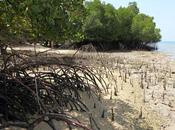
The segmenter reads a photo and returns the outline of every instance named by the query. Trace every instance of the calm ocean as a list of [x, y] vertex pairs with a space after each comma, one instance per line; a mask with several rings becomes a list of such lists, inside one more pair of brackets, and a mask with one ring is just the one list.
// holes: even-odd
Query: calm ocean
[[165, 53], [169, 55], [173, 58], [175, 59], [175, 41], [170, 41], [172, 42], [166, 41], [167, 42], [163, 41], [165, 42], [160, 42], [156, 45], [158, 45], [158, 51]]

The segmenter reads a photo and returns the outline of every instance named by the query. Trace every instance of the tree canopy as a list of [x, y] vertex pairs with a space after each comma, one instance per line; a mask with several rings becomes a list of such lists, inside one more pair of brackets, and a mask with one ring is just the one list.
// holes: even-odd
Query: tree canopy
[[117, 33], [118, 21], [115, 12], [115, 8], [110, 4], [105, 5], [107, 4], [102, 3], [98, 0], [94, 0], [94, 2], [87, 2], [85, 5], [86, 8], [88, 13], [86, 14], [88, 14], [84, 23], [84, 30], [85, 38], [89, 39], [90, 40], [106, 40], [104, 41], [112, 40], [117, 38]]
[[127, 7], [121, 7], [117, 9], [111, 4], [107, 4], [98, 0], [89, 1], [79, 0], [71, 0], [67, 1], [63, 0], [19, 0], [18, 1], [12, 0], [4, 0], [0, 2], [0, 28], [1, 26], [0, 35], [0, 40], [6, 42], [10, 39], [24, 39], [31, 40], [37, 42], [53, 41], [55, 43], [64, 42], [65, 40], [69, 40], [74, 42], [79, 41], [83, 42], [85, 40], [94, 41], [98, 43], [103, 42], [103, 44], [107, 45], [112, 47], [122, 45], [126, 49], [133, 49], [137, 48], [141, 45], [147, 45], [150, 43], [158, 42], [161, 38], [160, 29], [157, 28], [153, 18], [147, 15], [140, 12], [136, 2], [129, 3]]
[[133, 18], [131, 29], [132, 33], [133, 33], [135, 42], [150, 43], [159, 41], [160, 37], [161, 39], [160, 33], [160, 29], [156, 28], [156, 24], [153, 21], [153, 17], [148, 16], [144, 14], [139, 14]]
[[99, 0], [93, 0], [95, 1], [87, 2], [85, 5], [86, 11], [87, 9], [88, 14], [84, 23], [84, 32], [85, 38], [91, 41], [93, 40], [96, 41], [104, 42], [104, 44], [110, 44], [109, 46], [117, 47], [116, 46], [116, 44], [120, 44], [126, 49], [135, 49], [147, 44], [150, 43], [158, 42], [161, 38], [160, 31], [160, 29], [156, 28], [156, 25], [153, 18], [140, 12], [136, 2], [130, 2], [127, 7], [121, 7], [117, 9], [112, 6], [111, 4], [107, 4], [103, 3]]
[[29, 38], [31, 38], [34, 40], [44, 40], [59, 41], [63, 40], [80, 38], [81, 36], [81, 28], [83, 20], [85, 9], [84, 11], [83, 0], [71, 0], [67, 1], [63, 0], [49, 0], [51, 1], [43, 0], [22, 0], [18, 1], [12, 0], [5, 0], [0, 2], [1, 15], [0, 16], [0, 25], [1, 27], [5, 32], [14, 36]]

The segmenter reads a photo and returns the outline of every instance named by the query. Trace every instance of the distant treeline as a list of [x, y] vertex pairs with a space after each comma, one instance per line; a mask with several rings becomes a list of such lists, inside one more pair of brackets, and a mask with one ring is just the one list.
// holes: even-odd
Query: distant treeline
[[23, 42], [26, 41], [33, 43], [39, 42], [40, 43], [44, 43], [44, 45], [48, 46], [52, 44], [57, 45], [61, 43], [63, 44], [67, 41], [74, 43], [74, 47], [80, 47], [81, 45], [92, 44], [99, 50], [107, 50], [122, 49], [126, 50], [137, 49], [142, 49], [151, 50], [155, 48], [149, 45], [160, 41], [161, 37], [160, 33], [160, 29], [156, 28], [156, 25], [154, 21], [153, 22], [154, 18], [140, 12], [136, 2], [132, 2], [126, 7], [121, 7], [117, 9], [110, 4], [103, 3], [99, 0], [88, 1], [80, 0], [79, 1], [75, 0], [66, 1], [62, 0], [53, 0], [49, 1], [45, 0], [40, 0], [34, 1], [32, 0], [8, 1], [0, 1], [0, 11], [2, 12], [0, 15], [0, 42], [10, 42], [14, 40]]
[[[98, 45], [99, 42], [103, 48], [110, 49], [151, 49], [151, 47], [147, 46], [151, 43], [155, 43], [159, 41], [161, 37], [160, 33], [160, 29], [156, 28], [156, 24], [154, 23], [153, 19], [154, 18], [139, 12], [139, 9], [136, 2], [129, 3], [128, 7], [121, 7], [117, 9], [116, 9], [110, 4], [106, 4], [99, 1], [101, 0], [95, 0], [91, 2], [86, 2], [85, 7], [87, 11], [87, 15], [83, 25], [83, 30], [85, 37], [85, 42], [90, 41], [95, 45]], [[108, 45], [105, 44], [110, 44]]]

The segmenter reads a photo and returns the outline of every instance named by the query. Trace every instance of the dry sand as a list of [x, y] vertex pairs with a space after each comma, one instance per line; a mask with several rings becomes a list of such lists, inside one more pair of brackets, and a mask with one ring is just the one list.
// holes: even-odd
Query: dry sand
[[[72, 50], [51, 50], [47, 53], [55, 53], [65, 55], [74, 56], [80, 63], [88, 61], [88, 65], [94, 68], [95, 72], [99, 74], [104, 78], [107, 83], [109, 87], [108, 92], [101, 95], [101, 102], [95, 98], [89, 98], [86, 94], [82, 93], [82, 99], [87, 105], [90, 109], [90, 112], [82, 113], [74, 111], [71, 114], [78, 118], [86, 125], [90, 126], [89, 121], [89, 114], [93, 116], [100, 130], [175, 130], [175, 66], [174, 68], [175, 62], [171, 58], [164, 54], [157, 52], [146, 52], [142, 51], [109, 53], [89, 53], [79, 52], [74, 55], [76, 51]], [[35, 128], [35, 130], [50, 130], [47, 125], [43, 123]], [[15, 49], [20, 50], [26, 50], [33, 49], [33, 47], [25, 48], [27, 47], [21, 48], [15, 47]], [[48, 50], [48, 48], [39, 47], [36, 51], [43, 51]], [[59, 123], [55, 121], [56, 126], [62, 126], [62, 129], [65, 130], [64, 125]], [[112, 108], [114, 112], [114, 121], [111, 120], [112, 116]], [[104, 118], [100, 118], [104, 110]], [[95, 126], [93, 123], [92, 127], [96, 130]]]

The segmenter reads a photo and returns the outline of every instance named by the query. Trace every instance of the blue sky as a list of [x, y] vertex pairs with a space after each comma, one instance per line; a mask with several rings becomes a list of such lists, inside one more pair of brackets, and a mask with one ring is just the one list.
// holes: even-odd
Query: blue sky
[[175, 0], [101, 0], [104, 1], [106, 3], [110, 3], [114, 5], [117, 8], [121, 6], [127, 6], [129, 2], [136, 1], [138, 5], [139, 9], [140, 7], [140, 12], [147, 14], [154, 17], [154, 21], [156, 22], [158, 28], [159, 27], [161, 29], [162, 39], [162, 41], [175, 41]]

